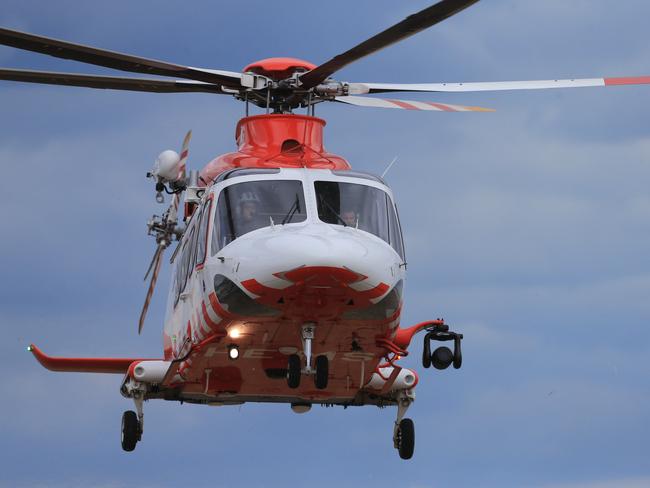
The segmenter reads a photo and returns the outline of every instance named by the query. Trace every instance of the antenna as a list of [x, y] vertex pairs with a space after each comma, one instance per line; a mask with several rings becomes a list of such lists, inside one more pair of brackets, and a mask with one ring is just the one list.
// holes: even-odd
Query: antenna
[[386, 168], [382, 174], [381, 177], [383, 179], [385, 175], [386, 175], [393, 165], [398, 159], [398, 156], [395, 156], [388, 166]]

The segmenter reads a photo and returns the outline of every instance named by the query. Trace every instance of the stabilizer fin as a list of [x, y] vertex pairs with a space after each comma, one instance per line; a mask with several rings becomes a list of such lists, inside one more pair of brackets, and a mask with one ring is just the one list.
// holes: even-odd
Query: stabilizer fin
[[107, 373], [120, 374], [126, 374], [131, 364], [135, 361], [142, 361], [142, 358], [83, 358], [55, 357], [46, 355], [35, 345], [32, 344], [26, 349], [32, 353], [39, 363], [44, 367], [52, 371], [65, 372]]

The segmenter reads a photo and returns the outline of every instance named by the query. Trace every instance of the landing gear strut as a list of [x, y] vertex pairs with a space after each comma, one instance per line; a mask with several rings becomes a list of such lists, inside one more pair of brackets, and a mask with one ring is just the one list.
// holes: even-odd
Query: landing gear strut
[[[425, 368], [429, 368], [432, 364], [437, 369], [442, 370], [446, 369], [452, 364], [455, 369], [459, 369], [462, 364], [461, 342], [463, 338], [463, 334], [459, 334], [449, 330], [449, 326], [444, 324], [440, 324], [427, 329], [427, 333], [424, 338], [424, 343], [422, 363]], [[453, 352], [447, 346], [442, 346], [437, 348], [431, 353], [431, 341], [454, 341]]]
[[305, 358], [305, 367], [301, 369], [301, 357], [297, 354], [293, 354], [288, 357], [287, 378], [287, 383], [290, 388], [295, 389], [300, 385], [301, 375], [314, 375], [314, 381], [317, 389], [327, 389], [329, 373], [329, 359], [324, 355], [320, 355], [315, 358], [315, 368], [312, 368], [312, 343], [314, 338], [316, 325], [313, 323], [306, 323], [301, 328], [301, 336], [303, 344], [303, 350]]
[[142, 437], [144, 421], [143, 406], [146, 390], [143, 384], [128, 377], [121, 389], [123, 396], [130, 397], [134, 400], [136, 411], [129, 410], [124, 412], [122, 417], [121, 432], [121, 443], [123, 450], [128, 452], [133, 451]]

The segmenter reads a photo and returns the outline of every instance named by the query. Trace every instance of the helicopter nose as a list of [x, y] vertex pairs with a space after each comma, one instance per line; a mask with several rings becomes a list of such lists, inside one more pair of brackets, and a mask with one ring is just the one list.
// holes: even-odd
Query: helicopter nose
[[396, 252], [385, 242], [357, 229], [321, 224], [313, 224], [302, 227], [278, 227], [254, 234], [241, 243], [240, 255], [237, 277], [242, 287], [268, 305], [289, 304], [308, 306], [313, 310], [332, 307], [334, 303], [341, 305], [368, 306], [390, 291], [399, 278], [400, 259]]

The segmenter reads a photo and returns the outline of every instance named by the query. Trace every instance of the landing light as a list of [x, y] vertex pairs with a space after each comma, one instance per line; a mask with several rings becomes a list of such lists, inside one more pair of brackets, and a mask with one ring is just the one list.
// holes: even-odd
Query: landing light
[[239, 355], [239, 350], [237, 345], [235, 344], [232, 344], [228, 345], [228, 355], [229, 359], [234, 360], [238, 359]]
[[229, 337], [233, 339], [236, 339], [240, 337], [241, 335], [241, 331], [237, 328], [231, 328], [228, 332]]

